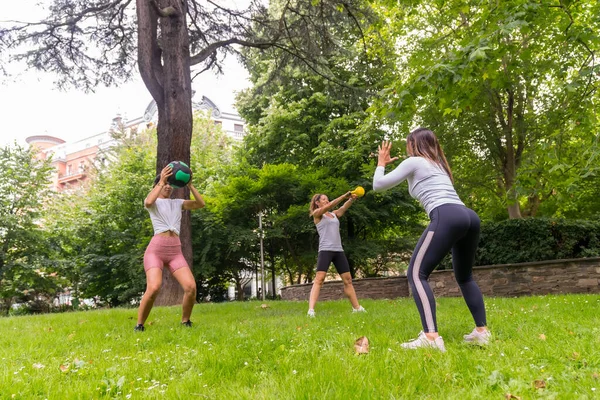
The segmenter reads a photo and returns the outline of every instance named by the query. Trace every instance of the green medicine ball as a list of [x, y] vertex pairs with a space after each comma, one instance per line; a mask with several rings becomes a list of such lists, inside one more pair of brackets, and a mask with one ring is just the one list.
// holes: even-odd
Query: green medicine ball
[[188, 165], [181, 161], [175, 161], [168, 163], [172, 168], [172, 175], [168, 179], [168, 183], [172, 186], [176, 188], [181, 188], [186, 186], [190, 181], [192, 177], [192, 172]]

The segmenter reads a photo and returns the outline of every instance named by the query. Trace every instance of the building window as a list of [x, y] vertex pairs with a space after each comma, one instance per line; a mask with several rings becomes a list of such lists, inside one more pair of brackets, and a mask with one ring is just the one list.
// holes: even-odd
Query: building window
[[222, 125], [222, 121], [214, 121], [214, 124], [217, 125]]
[[81, 161], [79, 165], [78, 171], [80, 174], [84, 172], [85, 168], [85, 166], [84, 161]]
[[244, 126], [241, 124], [234, 124], [234, 132], [239, 133], [243, 133], [244, 131]]

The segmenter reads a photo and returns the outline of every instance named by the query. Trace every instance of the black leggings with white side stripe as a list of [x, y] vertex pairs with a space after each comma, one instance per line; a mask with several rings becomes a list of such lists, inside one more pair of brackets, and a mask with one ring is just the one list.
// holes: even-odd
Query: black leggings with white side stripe
[[427, 279], [436, 267], [451, 250], [454, 275], [467, 305], [474, 319], [476, 326], [486, 326], [486, 317], [483, 297], [479, 288], [472, 276], [472, 270], [479, 239], [480, 225], [480, 219], [474, 211], [462, 205], [454, 204], [446, 204], [437, 207], [431, 211], [429, 225], [419, 240], [412, 256], [407, 273], [410, 286], [420, 314], [424, 332], [437, 332], [435, 299]]

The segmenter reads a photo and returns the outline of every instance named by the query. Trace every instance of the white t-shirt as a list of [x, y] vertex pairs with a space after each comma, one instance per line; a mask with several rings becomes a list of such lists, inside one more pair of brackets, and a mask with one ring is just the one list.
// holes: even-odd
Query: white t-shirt
[[402, 162], [398, 167], [386, 175], [384, 167], [377, 167], [373, 179], [373, 187], [374, 191], [381, 191], [386, 190], [397, 185], [403, 181], [408, 179], [409, 192], [412, 197], [418, 200], [425, 209], [428, 215], [435, 208], [444, 204], [456, 204], [465, 205], [458, 196], [450, 179], [445, 170], [435, 163], [422, 157], [409, 157]]
[[167, 199], [157, 198], [152, 206], [146, 208], [150, 215], [155, 235], [163, 232], [172, 231], [178, 235], [180, 234], [180, 229], [182, 213], [182, 210], [184, 199]]

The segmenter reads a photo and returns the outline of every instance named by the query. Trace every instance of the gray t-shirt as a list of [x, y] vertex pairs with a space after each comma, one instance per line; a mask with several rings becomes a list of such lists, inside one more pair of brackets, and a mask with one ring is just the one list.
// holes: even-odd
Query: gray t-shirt
[[340, 224], [337, 216], [333, 213], [327, 213], [333, 218], [323, 214], [320, 222], [316, 225], [319, 236], [319, 247], [318, 251], [331, 251], [342, 252], [343, 250], [339, 229]]
[[409, 190], [410, 195], [421, 203], [428, 215], [435, 208], [444, 204], [456, 204], [465, 205], [458, 196], [450, 179], [446, 171], [437, 164], [423, 157], [410, 157], [405, 160], [396, 168], [386, 175], [384, 167], [377, 167], [373, 179], [373, 191], [380, 191], [386, 190], [397, 185], [405, 180], [408, 180]]

